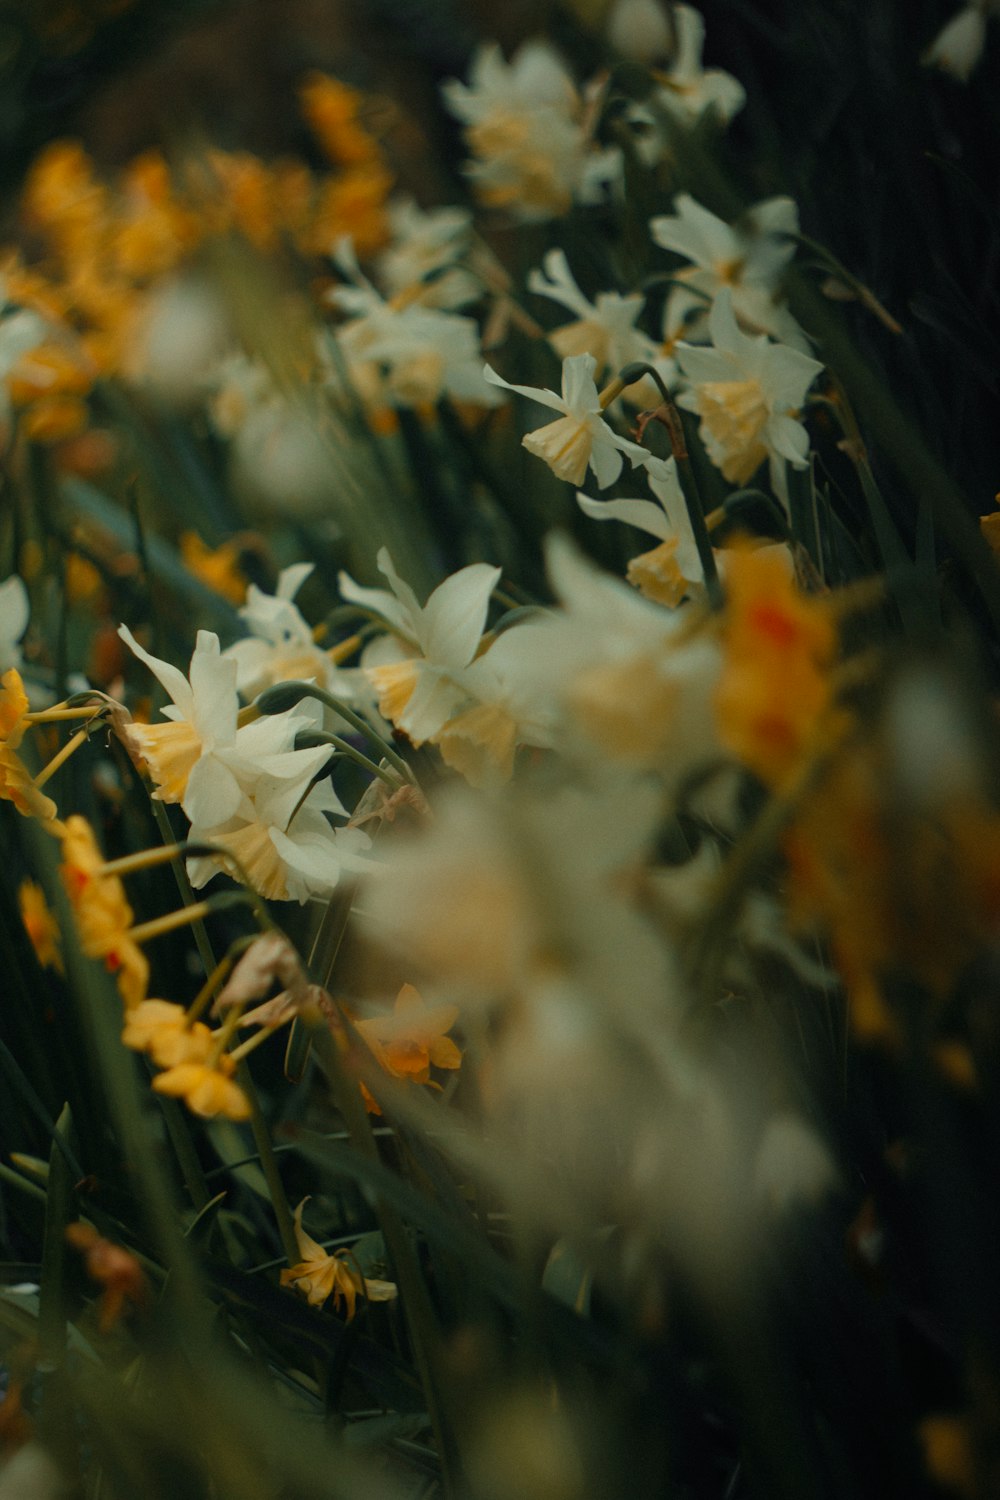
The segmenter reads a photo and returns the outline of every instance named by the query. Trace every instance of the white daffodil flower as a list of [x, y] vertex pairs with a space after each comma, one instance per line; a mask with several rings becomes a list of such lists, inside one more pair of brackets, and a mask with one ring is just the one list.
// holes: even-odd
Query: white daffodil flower
[[[353, 284], [334, 287], [326, 298], [350, 319], [335, 330], [334, 337], [356, 391], [364, 401], [406, 407], [438, 401], [443, 395], [485, 406], [497, 405], [498, 399], [483, 381], [478, 324], [473, 319], [433, 307], [405, 293], [386, 301], [360, 270], [349, 240], [341, 240], [336, 249], [336, 260]], [[329, 375], [334, 384], [338, 383], [336, 370]]]
[[471, 785], [486, 789], [504, 784], [513, 773], [516, 750], [520, 746], [550, 747], [553, 743], [553, 701], [550, 695], [537, 692], [532, 659], [538, 643], [532, 632], [519, 625], [505, 630], [457, 676], [468, 697], [468, 704], [446, 722], [432, 739], [446, 764], [458, 771]]
[[491, 384], [513, 391], [561, 413], [558, 420], [523, 436], [522, 443], [527, 450], [545, 461], [557, 476], [577, 485], [583, 482], [588, 466], [592, 468], [599, 486], [605, 489], [618, 478], [622, 467], [622, 455], [627, 455], [633, 466], [645, 464], [649, 456], [648, 450], [616, 433], [604, 420], [604, 411], [595, 382], [596, 361], [591, 353], [569, 356], [563, 363], [561, 397], [548, 390], [509, 383], [486, 365], [484, 375]]
[[[629, 363], [639, 361], [655, 365], [667, 386], [676, 383], [676, 370], [672, 361], [663, 358], [662, 348], [635, 325], [643, 310], [645, 300], [641, 294], [623, 296], [615, 292], [600, 292], [593, 303], [584, 296], [571, 272], [565, 253], [557, 248], [545, 256], [542, 270], [534, 269], [528, 275], [528, 290], [561, 304], [578, 315], [576, 320], [548, 333], [548, 341], [562, 359], [588, 353], [596, 360], [595, 374], [602, 375], [609, 370], [615, 373]], [[635, 386], [624, 393], [638, 405], [650, 404]]]
[[450, 576], [434, 590], [423, 607], [410, 587], [396, 572], [387, 549], [381, 548], [376, 559], [379, 569], [389, 581], [391, 591], [360, 586], [343, 571], [338, 577], [341, 596], [380, 616], [402, 643], [400, 659], [364, 667], [378, 695], [380, 711], [417, 745], [434, 737], [467, 696], [459, 679], [479, 650], [491, 595], [499, 580], [501, 569], [475, 563]]
[[311, 628], [293, 601], [298, 590], [313, 570], [314, 564], [294, 564], [280, 571], [275, 592], [272, 596], [251, 583], [248, 589], [246, 603], [237, 611], [252, 634], [227, 648], [221, 655], [237, 663], [237, 689], [245, 698], [252, 698], [276, 683], [295, 680], [311, 681], [348, 703], [366, 706], [373, 701], [368, 685], [359, 669], [339, 669], [330, 653], [317, 645]]
[[673, 29], [659, 0], [616, 0], [605, 23], [605, 33], [612, 48], [628, 60], [647, 65], [668, 56], [673, 44]]
[[539, 222], [564, 214], [574, 201], [594, 201], [608, 184], [621, 176], [622, 160], [619, 149], [594, 149], [585, 120], [585, 104], [558, 54], [545, 42], [529, 41], [507, 62], [496, 44], [484, 45], [473, 56], [468, 85], [452, 79], [441, 88], [447, 108], [466, 125], [466, 141], [475, 159], [464, 168], [483, 204], [502, 209], [521, 222]]
[[683, 334], [689, 342], [707, 338], [707, 309], [724, 286], [730, 289], [734, 314], [747, 331], [764, 332], [793, 347], [808, 348], [805, 335], [788, 310], [776, 301], [781, 276], [795, 253], [795, 240], [799, 227], [797, 206], [790, 197], [774, 197], [752, 206], [737, 227], [729, 225], [696, 202], [689, 194], [679, 194], [675, 200], [676, 214], [657, 216], [649, 222], [654, 243], [692, 262], [674, 274], [683, 285], [672, 288], [664, 308], [664, 337], [669, 343]]
[[685, 124], [693, 124], [706, 110], [710, 110], [725, 124], [742, 108], [746, 97], [744, 88], [733, 76], [721, 69], [702, 69], [702, 56], [705, 34], [705, 23], [700, 13], [691, 6], [676, 3], [671, 7], [676, 37], [676, 51], [670, 68], [656, 75], [659, 86], [656, 97], [659, 104]]
[[27, 628], [30, 610], [27, 590], [23, 581], [16, 573], [0, 584], [0, 671], [21, 667], [23, 661], [19, 643]]
[[215, 827], [233, 817], [252, 783], [263, 783], [273, 796], [294, 777], [312, 778], [328, 758], [328, 750], [292, 751], [296, 733], [315, 724], [320, 716], [307, 708], [264, 718], [239, 728], [235, 662], [221, 656], [218, 637], [213, 632], [199, 631], [188, 678], [173, 665], [151, 655], [141, 647], [124, 624], [118, 634], [153, 673], [173, 701], [162, 710], [168, 724], [129, 723], [125, 732], [129, 743], [138, 756], [144, 760], [156, 785], [155, 797], [163, 802], [179, 803], [192, 823]]
[[[359, 829], [332, 827], [325, 814], [345, 812], [328, 781], [320, 782], [305, 794], [316, 766], [300, 771], [294, 779], [294, 800], [283, 792], [278, 798], [259, 781], [239, 805], [234, 815], [219, 826], [193, 824], [191, 839], [215, 844], [238, 860], [252, 887], [266, 899], [304, 901], [330, 895], [346, 869], [357, 873], [372, 866], [363, 856], [371, 840]], [[193, 885], [198, 889], [226, 867], [225, 861], [211, 855], [188, 860], [188, 873]], [[325, 761], [330, 751], [320, 746], [320, 756]], [[296, 755], [313, 757], [316, 752], [290, 752]]]
[[619, 520], [659, 539], [658, 547], [634, 557], [627, 566], [626, 577], [645, 597], [670, 607], [676, 606], [692, 588], [703, 587], [704, 575], [687, 508], [677, 476], [675, 460], [651, 457], [646, 465], [649, 487], [655, 497], [654, 501], [637, 498], [598, 501], [579, 491], [576, 499], [584, 513], [597, 520]]
[[925, 65], [936, 67], [962, 82], [967, 82], [978, 63], [985, 47], [988, 11], [997, 9], [996, 0], [974, 0], [962, 7], [940, 32], [925, 53], [922, 60]]
[[454, 206], [440, 206], [424, 211], [410, 198], [395, 198], [388, 205], [389, 224], [393, 239], [389, 246], [378, 255], [375, 262], [378, 280], [391, 297], [420, 288], [420, 300], [426, 305], [453, 311], [476, 299], [484, 289], [477, 277], [456, 262], [470, 250], [472, 217], [468, 210]]
[[765, 336], [748, 336], [739, 329], [734, 314], [730, 289], [724, 288], [714, 301], [709, 320], [712, 348], [677, 345], [677, 360], [690, 388], [677, 398], [679, 405], [701, 417], [700, 436], [711, 459], [731, 483], [746, 485], [765, 458], [770, 461], [772, 485], [784, 498], [784, 462], [803, 469], [808, 461], [809, 437], [797, 413], [809, 388], [824, 366], [796, 349], [772, 342]]

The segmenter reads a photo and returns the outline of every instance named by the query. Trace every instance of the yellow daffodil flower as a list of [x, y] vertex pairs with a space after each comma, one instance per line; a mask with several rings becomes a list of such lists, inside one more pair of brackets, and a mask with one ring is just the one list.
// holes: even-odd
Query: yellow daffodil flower
[[343, 1250], [330, 1254], [306, 1233], [302, 1226], [302, 1214], [308, 1198], [302, 1200], [295, 1211], [295, 1234], [302, 1262], [280, 1273], [281, 1286], [291, 1286], [305, 1296], [310, 1305], [320, 1307], [333, 1295], [335, 1308], [339, 1309], [341, 1299], [345, 1301], [347, 1322], [353, 1320], [357, 1296], [361, 1293], [368, 1301], [390, 1301], [397, 1296], [397, 1285], [388, 1281], [365, 1278]]

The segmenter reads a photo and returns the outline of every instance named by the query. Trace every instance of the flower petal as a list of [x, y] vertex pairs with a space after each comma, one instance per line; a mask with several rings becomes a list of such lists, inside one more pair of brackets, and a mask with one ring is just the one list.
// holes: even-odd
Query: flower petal
[[426, 657], [432, 662], [455, 670], [468, 665], [474, 656], [484, 629], [491, 595], [501, 576], [501, 568], [478, 563], [463, 568], [443, 581], [432, 593], [423, 612], [420, 643]]

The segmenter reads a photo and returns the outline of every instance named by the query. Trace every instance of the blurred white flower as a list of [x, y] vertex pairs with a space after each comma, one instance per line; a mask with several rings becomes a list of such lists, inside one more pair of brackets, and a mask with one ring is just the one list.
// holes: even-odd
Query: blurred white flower
[[925, 53], [922, 60], [925, 65], [936, 67], [963, 82], [968, 80], [978, 63], [985, 47], [988, 11], [997, 7], [994, 0], [975, 0], [964, 5], [939, 33]]
[[616, 149], [594, 150], [588, 133], [585, 104], [558, 54], [544, 41], [528, 41], [507, 64], [495, 43], [482, 46], [473, 57], [468, 85], [452, 79], [441, 88], [447, 106], [466, 126], [466, 141], [475, 159], [465, 167], [482, 202], [525, 222], [546, 220], [564, 214], [574, 201], [592, 201], [605, 185], [621, 175], [621, 153]]
[[378, 280], [391, 297], [419, 288], [419, 300], [429, 306], [453, 310], [475, 300], [483, 291], [482, 285], [473, 272], [455, 263], [470, 250], [473, 217], [467, 209], [449, 205], [423, 210], [411, 198], [396, 198], [388, 204], [388, 217], [393, 240], [375, 259]]
[[19, 575], [14, 574], [0, 584], [0, 672], [21, 667], [23, 659], [19, 643], [27, 628], [30, 610], [26, 587]]
[[743, 106], [746, 96], [742, 85], [731, 75], [720, 69], [702, 69], [702, 56], [705, 34], [705, 25], [701, 14], [691, 6], [676, 3], [672, 8], [676, 37], [676, 51], [670, 68], [656, 75], [659, 86], [656, 97], [659, 104], [685, 124], [693, 123], [708, 109], [722, 122], [728, 122]]
[[722, 663], [718, 644], [708, 632], [690, 632], [685, 612], [664, 610], [585, 558], [568, 539], [555, 533], [546, 540], [548, 580], [563, 608], [531, 627], [538, 637], [535, 671], [563, 712], [560, 748], [624, 767], [656, 771], [669, 792], [693, 769], [720, 754], [712, 700]]
[[559, 419], [524, 436], [521, 443], [530, 452], [543, 459], [558, 477], [578, 485], [583, 481], [588, 467], [593, 469], [599, 486], [604, 489], [617, 479], [622, 467], [622, 454], [628, 456], [633, 466], [646, 464], [648, 451], [618, 434], [604, 419], [604, 410], [595, 382], [596, 361], [591, 353], [567, 357], [563, 363], [561, 397], [548, 390], [508, 383], [487, 365], [484, 374], [489, 382], [527, 397], [562, 414]]
[[50, 326], [42, 316], [32, 309], [22, 308], [8, 302], [4, 278], [0, 276], [0, 449], [6, 444], [11, 416], [11, 405], [8, 392], [7, 378], [24, 355], [35, 349], [51, 335]]
[[[361, 273], [348, 241], [337, 246], [337, 260], [353, 284], [333, 288], [327, 295], [329, 301], [348, 317], [333, 333], [355, 391], [366, 402], [408, 407], [437, 401], [444, 395], [485, 406], [497, 405], [498, 399], [483, 379], [479, 332], [476, 320], [431, 306], [404, 292], [387, 301]], [[329, 377], [334, 387], [339, 383], [336, 368], [331, 368]]]
[[202, 400], [218, 367], [233, 343], [233, 334], [221, 298], [209, 283], [193, 275], [169, 280], [151, 292], [146, 301], [133, 339], [129, 342], [126, 372], [130, 380], [141, 384], [163, 401], [182, 407]]
[[709, 319], [712, 348], [678, 344], [677, 360], [690, 388], [677, 397], [678, 404], [701, 417], [700, 435], [710, 457], [729, 482], [745, 486], [765, 459], [770, 460], [772, 483], [779, 494], [784, 495], [783, 462], [802, 469], [808, 462], [809, 437], [797, 413], [810, 387], [823, 368], [821, 363], [786, 345], [771, 342], [765, 335], [749, 336], [740, 331], [734, 316], [731, 291], [727, 286], [717, 294]]
[[758, 1147], [753, 1176], [755, 1193], [773, 1209], [783, 1211], [800, 1202], [817, 1200], [837, 1186], [839, 1175], [828, 1150], [815, 1133], [797, 1115], [781, 1114], [772, 1118], [765, 1128]]
[[795, 239], [799, 228], [797, 206], [790, 197], [774, 197], [752, 206], [738, 225], [729, 225], [696, 202], [689, 194], [679, 194], [675, 200], [676, 214], [654, 217], [649, 224], [654, 243], [685, 258], [693, 264], [674, 272], [675, 279], [684, 285], [672, 287], [665, 304], [663, 334], [668, 343], [682, 336], [697, 343], [708, 336], [707, 323], [709, 307], [724, 286], [730, 289], [735, 316], [748, 332], [765, 332], [794, 347], [807, 348], [806, 336], [787, 309], [776, 301], [781, 276], [795, 253]]

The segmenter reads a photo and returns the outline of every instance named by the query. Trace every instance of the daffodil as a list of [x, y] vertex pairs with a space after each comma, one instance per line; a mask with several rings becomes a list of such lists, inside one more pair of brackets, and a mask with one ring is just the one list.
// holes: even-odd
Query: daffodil
[[724, 286], [730, 290], [734, 315], [747, 332], [766, 333], [782, 342], [801, 349], [807, 348], [803, 331], [779, 299], [780, 278], [795, 252], [795, 238], [799, 229], [797, 205], [790, 197], [775, 197], [753, 205], [737, 225], [730, 225], [704, 208], [686, 193], [675, 198], [675, 214], [652, 218], [649, 229], [655, 243], [692, 263], [673, 272], [674, 280], [683, 284], [672, 286], [664, 307], [663, 336], [669, 343], [682, 335], [697, 343], [707, 334], [707, 311]]
[[556, 533], [545, 542], [549, 581], [561, 608], [514, 627], [509, 633], [524, 632], [534, 648], [526, 651], [522, 669], [535, 696], [549, 700], [553, 741], [561, 752], [588, 762], [608, 762], [632, 769], [655, 769], [674, 786], [702, 762], [718, 756], [720, 749], [711, 701], [721, 661], [718, 644], [705, 630], [691, 631], [683, 611], [666, 610], [592, 563], [566, 538]]
[[574, 201], [593, 201], [604, 185], [620, 177], [622, 167], [620, 151], [594, 148], [590, 139], [583, 101], [560, 56], [546, 42], [532, 41], [523, 44], [508, 64], [496, 44], [481, 46], [473, 56], [468, 85], [452, 79], [441, 89], [447, 106], [466, 126], [466, 139], [475, 159], [465, 168], [481, 201], [523, 222], [542, 221], [564, 214]]
[[377, 692], [380, 711], [418, 746], [438, 733], [467, 697], [459, 678], [475, 657], [481, 642], [491, 595], [500, 578], [500, 569], [479, 563], [467, 566], [443, 581], [421, 607], [412, 588], [399, 577], [387, 549], [381, 548], [377, 556], [378, 568], [389, 581], [391, 591], [363, 587], [342, 571], [338, 581], [342, 597], [380, 616], [403, 647], [393, 652], [397, 659], [373, 664], [370, 652], [362, 659], [365, 672]]
[[936, 67], [962, 82], [966, 82], [979, 62], [985, 46], [988, 12], [997, 8], [994, 0], [972, 0], [961, 8], [941, 30], [924, 54], [922, 61], [928, 66]]
[[710, 457], [730, 482], [745, 486], [765, 460], [770, 460], [772, 484], [784, 496], [784, 462], [801, 469], [808, 464], [809, 436], [798, 415], [806, 393], [824, 366], [798, 350], [771, 341], [764, 335], [748, 336], [737, 327], [730, 289], [725, 287], [716, 298], [708, 319], [712, 348], [677, 345], [677, 359], [688, 386], [677, 398], [678, 404], [700, 416], [700, 435]]
[[165, 687], [173, 702], [162, 710], [168, 724], [128, 724], [123, 731], [130, 747], [144, 761], [157, 788], [155, 795], [164, 802], [179, 802], [192, 823], [204, 834], [238, 816], [241, 805], [249, 795], [264, 796], [280, 809], [274, 821], [287, 820], [309, 781], [329, 756], [324, 750], [294, 751], [292, 747], [298, 731], [316, 727], [321, 716], [318, 707], [307, 705], [284, 714], [264, 716], [238, 728], [237, 662], [221, 653], [217, 635], [199, 630], [188, 679], [175, 667], [143, 650], [123, 624], [118, 633]]
[[468, 702], [447, 720], [431, 739], [447, 765], [458, 771], [472, 785], [484, 789], [495, 788], [507, 782], [513, 773], [517, 748], [522, 745], [546, 748], [553, 746], [553, 716], [551, 696], [537, 690], [531, 657], [537, 644], [532, 633], [522, 628], [510, 628], [499, 633], [458, 677]]
[[595, 500], [579, 491], [577, 502], [586, 515], [599, 520], [616, 519], [658, 538], [658, 546], [631, 559], [627, 567], [627, 579], [647, 598], [670, 607], [677, 606], [689, 591], [703, 586], [704, 576], [689, 516], [676, 472], [676, 461], [649, 458], [646, 468], [648, 484], [656, 500], [635, 499]]
[[27, 728], [28, 699], [19, 672], [12, 667], [0, 677], [0, 800], [10, 800], [23, 816], [38, 818], [43, 823], [52, 824], [56, 816], [56, 804], [37, 787], [33, 778], [17, 752]]
[[211, 632], [199, 631], [188, 678], [172, 664], [148, 653], [136, 640], [127, 626], [121, 625], [118, 634], [160, 682], [172, 700], [162, 711], [169, 724], [130, 724], [125, 731], [130, 744], [145, 763], [155, 784], [158, 801], [180, 804], [194, 790], [189, 783], [198, 766], [197, 778], [208, 783], [205, 789], [212, 802], [225, 808], [238, 801], [238, 789], [210, 754], [216, 745], [231, 746], [235, 740], [237, 724], [236, 663], [222, 658], [218, 637]]
[[251, 1114], [250, 1104], [244, 1092], [232, 1077], [236, 1064], [225, 1051], [214, 1062], [210, 1060], [181, 1062], [158, 1074], [153, 1080], [153, 1089], [168, 1096], [182, 1098], [192, 1112], [206, 1118], [223, 1117], [237, 1122], [249, 1119]]
[[[387, 301], [361, 273], [351, 245], [337, 246], [337, 262], [352, 284], [332, 288], [327, 299], [349, 317], [335, 331], [336, 344], [349, 373], [354, 390], [369, 404], [409, 407], [436, 402], [444, 395], [483, 406], [496, 405], [499, 399], [483, 380], [479, 331], [475, 320], [429, 304], [417, 292], [403, 292]], [[335, 366], [329, 372], [329, 381], [337, 388], [341, 382]]]
[[397, 1295], [397, 1285], [387, 1281], [364, 1277], [345, 1250], [329, 1254], [302, 1227], [302, 1215], [308, 1197], [296, 1207], [294, 1219], [296, 1239], [301, 1262], [281, 1272], [280, 1281], [282, 1286], [290, 1286], [302, 1294], [312, 1306], [322, 1307], [332, 1295], [336, 1310], [344, 1300], [348, 1322], [354, 1318], [357, 1296], [362, 1295], [366, 1300], [377, 1302], [393, 1300]]
[[254, 697], [276, 683], [291, 680], [312, 681], [348, 703], [364, 705], [372, 695], [360, 670], [344, 670], [337, 665], [336, 652], [325, 651], [317, 644], [313, 631], [295, 603], [295, 595], [313, 570], [313, 563], [291, 565], [280, 572], [273, 596], [250, 583], [245, 602], [238, 612], [251, 634], [224, 650], [222, 656], [237, 663], [237, 688], [245, 697]]
[[[414, 986], [405, 983], [399, 991], [392, 1014], [354, 1021], [355, 1026], [381, 1067], [394, 1079], [417, 1084], [432, 1084], [431, 1067], [452, 1070], [461, 1067], [462, 1053], [455, 1043], [447, 1034], [457, 1021], [458, 1009], [455, 1005], [427, 1006]], [[369, 1112], [380, 1114], [382, 1109], [362, 1081], [362, 1092]]]
[[726, 602], [723, 643], [724, 663], [716, 694], [719, 733], [727, 747], [765, 782], [780, 787], [814, 743], [833, 698], [831, 670], [839, 642], [833, 615], [823, 602], [803, 595], [794, 584], [784, 555], [768, 548], [755, 550], [731, 549], [725, 576]]
[[[596, 360], [595, 375], [600, 377], [610, 369], [616, 372], [630, 362], [652, 363], [668, 386], [676, 381], [676, 371], [672, 362], [662, 358], [662, 348], [636, 326], [646, 302], [641, 294], [623, 296], [616, 292], [600, 292], [593, 303], [584, 296], [571, 272], [565, 253], [555, 248], [545, 256], [542, 270], [533, 269], [528, 276], [528, 289], [561, 304], [577, 315], [576, 320], [550, 332], [547, 339], [561, 359], [588, 353]], [[647, 404], [640, 388], [629, 386], [625, 396], [636, 404]]]
[[600, 488], [607, 488], [620, 474], [624, 454], [634, 465], [644, 465], [649, 456], [648, 451], [620, 435], [604, 419], [604, 408], [595, 383], [596, 361], [591, 353], [569, 356], [563, 361], [562, 395], [547, 390], [508, 383], [487, 365], [484, 376], [490, 383], [523, 395], [562, 414], [557, 420], [524, 436], [522, 443], [527, 450], [545, 461], [557, 476], [577, 485], [583, 482], [588, 467], [592, 468]]
[[133, 914], [120, 879], [103, 871], [104, 860], [89, 823], [80, 815], [72, 814], [65, 821], [61, 835], [62, 862], [60, 873], [74, 916], [81, 948], [88, 957], [102, 959], [109, 971], [115, 974], [120, 994], [127, 1008], [138, 1005], [145, 997], [149, 968], [141, 949], [130, 936]]
[[21, 882], [18, 891], [18, 904], [22, 922], [40, 965], [52, 969], [61, 974], [64, 970], [60, 949], [61, 936], [57, 919], [49, 907], [42, 889], [36, 882], [28, 879]]
[[201, 1022], [188, 1023], [187, 1013], [182, 1006], [161, 999], [146, 999], [126, 1012], [122, 1034], [122, 1044], [136, 1051], [148, 1053], [158, 1067], [167, 1069], [190, 1063], [205, 1063], [210, 1056], [215, 1040], [209, 1027]]
[[468, 252], [471, 240], [472, 218], [468, 210], [451, 205], [422, 210], [412, 199], [400, 197], [389, 202], [387, 213], [393, 240], [376, 258], [378, 278], [391, 297], [419, 289], [419, 298], [425, 305], [454, 310], [476, 299], [482, 291], [481, 283], [471, 271], [456, 263]]
[[676, 4], [671, 7], [675, 31], [675, 53], [669, 69], [655, 75], [658, 86], [656, 98], [659, 105], [684, 124], [691, 124], [709, 110], [722, 123], [728, 122], [743, 106], [746, 96], [743, 86], [731, 75], [720, 69], [703, 69], [702, 57], [705, 35], [705, 23], [700, 13], [690, 5]]
[[[315, 897], [329, 896], [345, 872], [355, 872], [369, 865], [364, 853], [370, 846], [370, 839], [359, 829], [332, 827], [326, 813], [343, 813], [342, 805], [327, 782], [319, 784], [291, 809], [267, 798], [265, 787], [244, 797], [232, 818], [215, 827], [192, 825], [191, 836], [196, 842], [210, 842], [237, 859], [250, 886], [266, 899], [307, 901]], [[188, 873], [194, 887], [199, 888], [220, 871], [233, 872], [221, 855], [206, 855], [188, 860]], [[314, 751], [291, 752], [314, 761]], [[307, 770], [301, 779], [307, 785], [313, 773]], [[319, 759], [326, 760], [330, 752], [322, 747]], [[284, 788], [283, 799], [292, 795], [288, 787]]]

